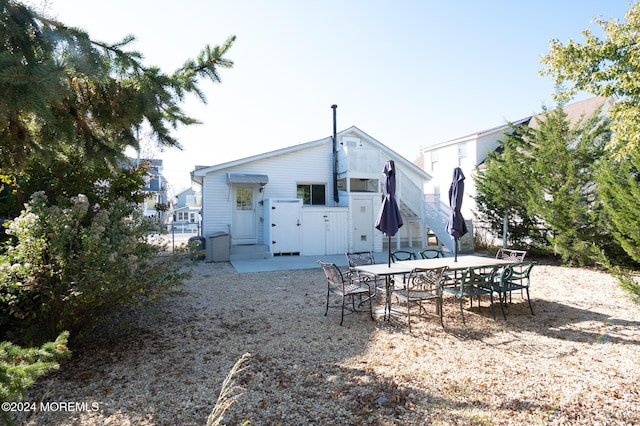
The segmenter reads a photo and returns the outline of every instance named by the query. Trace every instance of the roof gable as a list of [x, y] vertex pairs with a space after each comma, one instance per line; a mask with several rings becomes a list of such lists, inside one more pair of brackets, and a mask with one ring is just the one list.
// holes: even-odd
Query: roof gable
[[[598, 109], [602, 107], [605, 113], [607, 107], [611, 105], [612, 98], [598, 96], [562, 106], [564, 111], [570, 124], [574, 126], [583, 121], [591, 117]], [[530, 127], [535, 128], [539, 128], [539, 122], [544, 120], [545, 116], [545, 113], [541, 113], [534, 116], [530, 123]]]
[[513, 122], [476, 132], [460, 137], [426, 147], [421, 150], [423, 153], [438, 149], [470, 140], [476, 140], [488, 136], [498, 134], [502, 135], [504, 133], [510, 130], [513, 125], [528, 124], [531, 119], [531, 115]]
[[[332, 143], [332, 137], [330, 136], [325, 138], [259, 154], [228, 162], [212, 166], [196, 166], [195, 170], [192, 172], [192, 176], [197, 176], [201, 177], [210, 173], [222, 171], [229, 168], [250, 163], [261, 160], [286, 155], [308, 149]], [[419, 174], [426, 179], [430, 179], [430, 175], [420, 168], [355, 126], [352, 126], [342, 131], [339, 131], [336, 135], [339, 142], [343, 136], [355, 136], [367, 140], [367, 142], [383, 152], [389, 157], [400, 163], [405, 167], [411, 168], [414, 172]]]

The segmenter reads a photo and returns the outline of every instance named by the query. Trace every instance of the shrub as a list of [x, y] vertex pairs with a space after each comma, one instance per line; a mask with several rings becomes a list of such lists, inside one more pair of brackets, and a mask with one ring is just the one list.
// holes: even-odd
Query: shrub
[[23, 344], [32, 344], [54, 339], [63, 330], [70, 330], [72, 338], [82, 338], [82, 330], [89, 330], [96, 321], [106, 316], [122, 305], [130, 303], [138, 304], [161, 296], [180, 283], [188, 274], [180, 271], [177, 257], [159, 257], [162, 247], [150, 243], [145, 235], [151, 224], [137, 208], [122, 200], [115, 201], [107, 209], [89, 205], [87, 198], [81, 195], [66, 200], [67, 205], [48, 206], [44, 193], [35, 193], [20, 216], [8, 223], [7, 233], [15, 238], [0, 255], [0, 321], [5, 327], [9, 325], [27, 339]]

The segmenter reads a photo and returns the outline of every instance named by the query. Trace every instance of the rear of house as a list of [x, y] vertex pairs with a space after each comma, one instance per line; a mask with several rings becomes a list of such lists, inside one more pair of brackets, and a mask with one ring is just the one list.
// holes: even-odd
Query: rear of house
[[192, 173], [192, 182], [202, 190], [202, 236], [223, 232], [229, 234], [232, 246], [254, 245], [263, 246], [270, 255], [319, 255], [340, 254], [349, 251], [380, 251], [384, 248], [382, 234], [374, 228], [382, 197], [382, 170], [387, 160], [394, 160], [398, 168], [398, 199], [406, 223], [396, 239], [398, 245], [402, 243], [420, 246], [424, 245], [423, 188], [429, 176], [419, 168], [354, 126], [337, 134], [336, 144], [331, 137], [209, 167], [197, 167]]

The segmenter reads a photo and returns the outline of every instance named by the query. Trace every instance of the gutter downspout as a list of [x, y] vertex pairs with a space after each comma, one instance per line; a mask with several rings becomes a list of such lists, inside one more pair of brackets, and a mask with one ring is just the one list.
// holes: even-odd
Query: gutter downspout
[[336, 120], [336, 113], [337, 105], [333, 104], [331, 107], [333, 110], [333, 148], [332, 146], [333, 152], [333, 188], [334, 200], [337, 204], [339, 202], [338, 187], [337, 188], [338, 173], [337, 169], [338, 165], [337, 146]]

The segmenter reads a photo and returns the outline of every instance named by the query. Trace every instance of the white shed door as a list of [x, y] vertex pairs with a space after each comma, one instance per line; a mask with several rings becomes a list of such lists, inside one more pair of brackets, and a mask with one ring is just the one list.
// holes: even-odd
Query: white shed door
[[327, 255], [326, 240], [328, 216], [326, 212], [319, 210], [315, 210], [305, 209], [304, 216], [303, 247], [303, 255], [307, 256], [314, 255]]
[[273, 254], [300, 254], [301, 250], [301, 237], [302, 233], [301, 212], [300, 200], [274, 200], [271, 213], [271, 234], [272, 238], [271, 245]]

